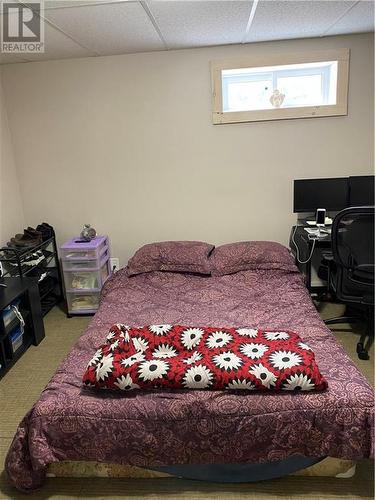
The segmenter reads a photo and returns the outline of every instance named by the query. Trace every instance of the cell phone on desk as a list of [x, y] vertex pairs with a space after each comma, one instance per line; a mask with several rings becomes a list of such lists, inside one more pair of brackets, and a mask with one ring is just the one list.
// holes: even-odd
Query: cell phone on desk
[[320, 227], [325, 225], [326, 214], [326, 210], [324, 209], [318, 208], [316, 211], [316, 224], [319, 228]]

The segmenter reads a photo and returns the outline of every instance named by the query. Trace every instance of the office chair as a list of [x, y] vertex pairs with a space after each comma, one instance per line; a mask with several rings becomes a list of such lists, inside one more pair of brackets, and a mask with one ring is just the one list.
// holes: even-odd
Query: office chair
[[[374, 224], [375, 207], [371, 206], [355, 207], [347, 208], [338, 213], [333, 222], [331, 238], [332, 238], [332, 254], [325, 256], [329, 271], [328, 276], [329, 289], [339, 301], [347, 305], [347, 310], [352, 314], [336, 318], [329, 319], [325, 321], [327, 325], [365, 321], [366, 327], [357, 344], [357, 353], [359, 358], [365, 360], [369, 359], [368, 350], [373, 341], [374, 329]], [[368, 339], [366, 347], [365, 345], [366, 337]]]

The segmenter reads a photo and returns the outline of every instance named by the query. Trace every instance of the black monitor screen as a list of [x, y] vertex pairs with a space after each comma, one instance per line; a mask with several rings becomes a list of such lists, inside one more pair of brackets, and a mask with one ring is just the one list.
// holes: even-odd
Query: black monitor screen
[[374, 205], [374, 182], [375, 176], [354, 176], [349, 178], [349, 206], [361, 206]]
[[327, 179], [316, 179], [294, 180], [294, 212], [314, 212], [318, 208], [322, 208], [328, 211], [338, 211], [348, 207], [348, 178], [329, 178]]

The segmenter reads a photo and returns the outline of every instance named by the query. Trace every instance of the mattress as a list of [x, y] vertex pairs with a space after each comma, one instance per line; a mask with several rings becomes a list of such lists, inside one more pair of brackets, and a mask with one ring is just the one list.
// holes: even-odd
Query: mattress
[[[373, 391], [319, 317], [297, 270], [264, 269], [240, 272], [220, 277], [205, 277], [178, 273], [154, 272], [128, 277], [125, 270], [117, 273], [106, 283], [99, 310], [86, 331], [63, 362], [35, 405], [20, 424], [6, 459], [6, 469], [12, 483], [21, 490], [35, 489], [43, 483], [49, 464], [66, 461], [91, 462], [149, 468], [182, 464], [254, 464], [283, 460], [298, 454], [308, 457], [331, 457], [350, 461], [373, 456], [373, 420], [374, 412]], [[100, 393], [82, 388], [82, 375], [90, 358], [104, 340], [111, 325], [117, 322], [134, 325], [155, 324], [184, 324], [285, 329], [296, 331], [314, 350], [319, 367], [329, 384], [328, 390], [320, 393], [276, 394], [254, 393], [247, 394], [221, 391], [132, 391], [126, 394]]]

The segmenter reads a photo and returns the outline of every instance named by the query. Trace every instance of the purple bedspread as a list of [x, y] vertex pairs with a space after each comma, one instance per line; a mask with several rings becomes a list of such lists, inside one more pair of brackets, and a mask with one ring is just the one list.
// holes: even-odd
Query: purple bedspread
[[[357, 459], [373, 456], [373, 391], [319, 317], [298, 272], [273, 269], [246, 271], [221, 277], [203, 277], [173, 273], [154, 272], [128, 278], [123, 270], [108, 281], [104, 289], [100, 308], [90, 325], [61, 365], [35, 405], [20, 424], [6, 460], [6, 469], [13, 484], [19, 489], [30, 490], [43, 484], [47, 465], [55, 461], [70, 460], [98, 461], [143, 466], [157, 466], [175, 464], [270, 462], [298, 453], [310, 457], [328, 456], [346, 459]], [[328, 391], [321, 393], [274, 394], [234, 393], [222, 391], [176, 391], [132, 392], [124, 394], [98, 393], [82, 388], [82, 375], [95, 350], [102, 344], [110, 326], [117, 322], [133, 325], [156, 324], [183, 324], [290, 329], [297, 332], [314, 350], [318, 364], [329, 385]]]

